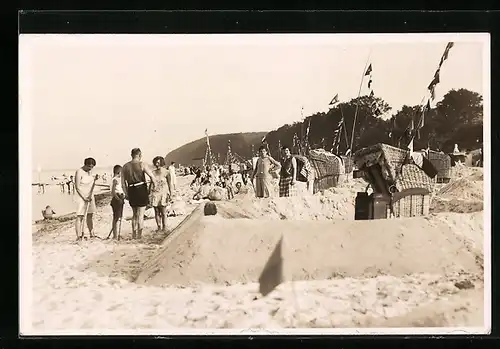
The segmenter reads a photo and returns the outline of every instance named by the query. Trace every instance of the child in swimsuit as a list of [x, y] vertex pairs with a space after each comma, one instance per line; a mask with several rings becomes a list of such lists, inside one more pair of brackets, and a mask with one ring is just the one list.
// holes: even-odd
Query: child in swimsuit
[[52, 217], [56, 214], [54, 210], [52, 209], [50, 205], [47, 205], [45, 209], [46, 210], [42, 210], [42, 215], [45, 220], [49, 220], [53, 218], [55, 217]]

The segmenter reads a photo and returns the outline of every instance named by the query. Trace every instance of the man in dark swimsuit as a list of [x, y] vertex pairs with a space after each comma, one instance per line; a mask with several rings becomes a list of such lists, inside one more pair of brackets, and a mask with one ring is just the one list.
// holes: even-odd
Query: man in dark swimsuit
[[122, 182], [122, 187], [126, 197], [133, 211], [132, 224], [132, 239], [141, 239], [144, 222], [144, 215], [146, 207], [149, 202], [149, 197], [148, 188], [146, 182], [145, 174], [147, 174], [153, 183], [156, 184], [152, 171], [141, 161], [142, 155], [140, 148], [134, 148], [131, 152], [132, 160], [123, 165], [121, 178]]

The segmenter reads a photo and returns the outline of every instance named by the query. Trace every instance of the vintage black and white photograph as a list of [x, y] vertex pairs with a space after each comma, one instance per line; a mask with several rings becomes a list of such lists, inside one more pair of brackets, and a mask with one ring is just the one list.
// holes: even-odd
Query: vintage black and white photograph
[[20, 183], [20, 330], [23, 335], [68, 334], [362, 334], [489, 333], [491, 327], [490, 184], [490, 37], [480, 33], [398, 34], [68, 35], [19, 35]]

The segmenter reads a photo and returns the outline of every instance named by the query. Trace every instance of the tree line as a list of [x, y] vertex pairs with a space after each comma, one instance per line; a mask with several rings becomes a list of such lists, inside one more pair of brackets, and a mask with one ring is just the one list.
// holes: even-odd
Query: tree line
[[[362, 96], [346, 102], [338, 103], [327, 112], [319, 112], [307, 117], [302, 121], [284, 125], [266, 134], [266, 141], [272, 154], [277, 153], [279, 145], [293, 146], [295, 133], [299, 139], [304, 140], [309, 126], [309, 130], [307, 139], [311, 148], [323, 148], [330, 151], [336, 139], [340, 141], [337, 148], [339, 154], [345, 154], [349, 148], [354, 152], [362, 148], [378, 143], [385, 143], [405, 149], [414, 136], [414, 150], [429, 148], [446, 152], [452, 152], [455, 144], [462, 150], [471, 150], [479, 148], [482, 144], [483, 138], [483, 99], [480, 94], [466, 89], [451, 89], [435, 106], [425, 110], [421, 127], [416, 131], [422, 112], [421, 106], [405, 106], [391, 115], [391, 106], [379, 97]], [[336, 137], [335, 129], [341, 124], [346, 127], [340, 130], [340, 138]], [[355, 119], [354, 138], [352, 139], [353, 124]], [[411, 130], [412, 120], [415, 127]]]

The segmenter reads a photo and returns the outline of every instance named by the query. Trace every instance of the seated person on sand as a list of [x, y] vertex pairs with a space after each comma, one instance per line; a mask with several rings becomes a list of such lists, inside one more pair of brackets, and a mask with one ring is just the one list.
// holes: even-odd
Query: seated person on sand
[[231, 183], [232, 177], [228, 173], [224, 173], [223, 177], [224, 179], [224, 187], [226, 188], [227, 194], [227, 198], [230, 200], [235, 197], [234, 196], [232, 182]]
[[52, 209], [50, 205], [47, 205], [45, 209], [46, 210], [42, 210], [42, 215], [44, 219], [44, 220], [48, 220], [53, 219], [55, 214], [56, 214], [54, 210]]
[[242, 184], [241, 182], [237, 182], [235, 186], [234, 194], [237, 194], [241, 192], [242, 188]]
[[207, 179], [205, 179], [205, 180], [193, 197], [193, 200], [197, 200], [208, 199], [208, 197], [212, 188], [212, 187], [209, 180]]

